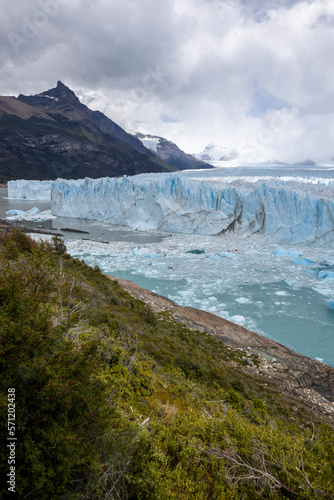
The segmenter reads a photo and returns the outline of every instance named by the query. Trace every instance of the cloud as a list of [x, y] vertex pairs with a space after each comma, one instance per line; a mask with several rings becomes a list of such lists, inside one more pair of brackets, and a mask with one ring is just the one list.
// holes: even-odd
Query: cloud
[[[3, 0], [0, 9], [0, 38], [2, 49], [0, 59], [1, 94], [36, 93], [54, 86], [58, 78], [76, 90], [83, 100], [94, 109], [100, 109], [123, 127], [168, 137], [189, 152], [196, 152], [210, 142], [237, 148], [252, 148], [261, 156], [277, 157], [293, 161], [309, 156], [316, 158], [334, 155], [332, 138], [334, 118], [334, 54], [332, 50], [334, 23], [334, 4], [325, 0], [302, 1], [276, 0], [161, 0], [157, 2], [153, 0], [95, 0], [42, 0], [30, 2]], [[279, 125], [279, 109], [285, 117]]]

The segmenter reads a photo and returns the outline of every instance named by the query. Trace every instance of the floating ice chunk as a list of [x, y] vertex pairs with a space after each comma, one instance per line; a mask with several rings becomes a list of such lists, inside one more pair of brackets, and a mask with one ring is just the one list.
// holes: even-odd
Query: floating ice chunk
[[27, 211], [26, 214], [35, 215], [39, 214], [40, 212], [40, 211], [37, 207], [33, 207], [33, 208]]
[[294, 258], [292, 261], [293, 264], [304, 266], [310, 266], [315, 264], [315, 262], [307, 258], [303, 258], [297, 257], [298, 258]]
[[36, 222], [49, 220], [57, 218], [51, 214], [51, 210], [47, 210], [42, 212], [40, 212], [38, 208], [35, 207], [30, 210], [26, 212], [25, 212], [18, 210], [13, 210], [7, 212], [7, 216], [9, 212], [17, 212], [17, 214], [15, 215], [10, 215], [6, 218], [9, 220], [26, 221], [32, 221]]
[[330, 300], [329, 299], [328, 304], [329, 309], [334, 311], [334, 300]]
[[289, 280], [285, 280], [286, 283], [291, 287], [295, 286], [297, 283], [297, 281]]
[[320, 263], [320, 265], [330, 266], [334, 266], [334, 256], [326, 256]]
[[209, 312], [213, 313], [217, 313], [217, 308], [214, 306], [210, 306], [212, 307], [208, 307], [207, 310]]
[[318, 276], [321, 280], [322, 279], [326, 280], [334, 278], [334, 270], [321, 270], [320, 272], [319, 270]]
[[316, 360], [320, 362], [323, 362], [324, 360], [324, 359], [319, 357], [315, 357], [315, 361]]
[[234, 301], [241, 304], [247, 304], [251, 302], [251, 300], [247, 298], [243, 297], [239, 297], [241, 298], [238, 298]]
[[275, 295], [280, 296], [288, 296], [289, 294], [285, 291], [277, 291], [276, 290]]
[[192, 296], [192, 291], [188, 290], [182, 290], [184, 291], [180, 291], [179, 290], [178, 295], [181, 295], [183, 297], [187, 297]]
[[282, 257], [286, 257], [295, 258], [303, 256], [303, 251], [291, 250], [286, 250], [280, 247], [277, 247], [273, 252], [275, 256]]
[[232, 259], [236, 257], [234, 253], [229, 252], [225, 251], [223, 251], [218, 254], [222, 257], [223, 257], [227, 258]]
[[235, 315], [231, 317], [231, 321], [238, 324], [243, 325], [245, 322], [246, 321], [244, 316], [240, 315]]
[[313, 267], [315, 268], [310, 268], [305, 271], [311, 276], [317, 276], [319, 271], [319, 268]]
[[8, 211], [7, 210], [6, 215], [11, 216], [23, 215], [27, 213], [26, 212], [21, 210], [12, 209]]
[[147, 248], [140, 247], [142, 248], [140, 248], [136, 247], [132, 250], [131, 254], [135, 256], [146, 256], [150, 254], [150, 250]]
[[327, 288], [316, 285], [317, 286], [312, 287], [312, 290], [320, 294], [325, 296], [329, 296], [332, 295], [333, 292]]
[[35, 215], [40, 213], [39, 209], [35, 207], [27, 211], [25, 211], [13, 209], [6, 212], [6, 215], [12, 216], [31, 215]]

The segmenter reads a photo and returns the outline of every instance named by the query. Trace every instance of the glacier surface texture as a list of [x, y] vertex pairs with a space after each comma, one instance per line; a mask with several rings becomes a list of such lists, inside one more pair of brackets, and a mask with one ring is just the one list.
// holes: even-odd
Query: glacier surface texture
[[15, 181], [8, 181], [8, 198], [15, 199], [40, 200], [50, 200], [51, 192], [51, 188], [53, 184], [53, 181], [36, 181], [19, 180]]
[[333, 198], [334, 182], [316, 183], [306, 179], [297, 180], [246, 178], [220, 178], [199, 173], [194, 175], [157, 174], [145, 174], [132, 177], [92, 179], [89, 178], [73, 181], [59, 179], [54, 181], [51, 192], [52, 210], [53, 215], [96, 220], [118, 225], [123, 225], [139, 230], [156, 230], [174, 233], [213, 235], [228, 233], [246, 237], [256, 234], [270, 236], [273, 241], [297, 244], [312, 244], [334, 246], [334, 202]]

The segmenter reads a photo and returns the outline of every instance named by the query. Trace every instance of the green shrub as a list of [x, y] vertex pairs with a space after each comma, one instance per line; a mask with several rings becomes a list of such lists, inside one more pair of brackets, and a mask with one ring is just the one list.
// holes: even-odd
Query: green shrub
[[20, 253], [16, 244], [15, 241], [11, 240], [8, 240], [4, 248], [3, 255], [6, 259], [12, 260], [13, 259], [14, 260], [18, 258]]
[[59, 236], [55, 235], [52, 239], [52, 247], [53, 251], [55, 254], [60, 256], [66, 254], [67, 251], [66, 246], [64, 242]]

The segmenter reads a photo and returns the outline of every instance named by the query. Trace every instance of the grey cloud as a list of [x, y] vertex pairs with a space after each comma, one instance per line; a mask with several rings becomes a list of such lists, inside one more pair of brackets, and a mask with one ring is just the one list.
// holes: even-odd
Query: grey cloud
[[[291, 0], [162, 0], [95, 0], [46, 0], [22, 1], [2, 0], [0, 8], [0, 71], [2, 93], [35, 93], [54, 86], [58, 78], [76, 89], [86, 89], [87, 98], [93, 106], [97, 104], [123, 126], [131, 127], [137, 122], [152, 123], [152, 133], [175, 134], [185, 147], [192, 141], [195, 147], [201, 140], [235, 146], [256, 127], [261, 127], [261, 119], [280, 103], [298, 109], [298, 117], [290, 124], [291, 134], [298, 138], [293, 145], [286, 143], [286, 151], [301, 149], [303, 137], [316, 137], [309, 142], [322, 148], [321, 134], [313, 135], [320, 122], [313, 117], [325, 116], [328, 121], [334, 112], [333, 86], [334, 76], [334, 57], [332, 49], [332, 31], [334, 10], [326, 0], [295, 1]], [[254, 91], [256, 81], [263, 92], [262, 97]], [[274, 139], [280, 146], [283, 135]], [[324, 138], [325, 149], [329, 150], [328, 140]], [[256, 116], [248, 116], [251, 109]]]

